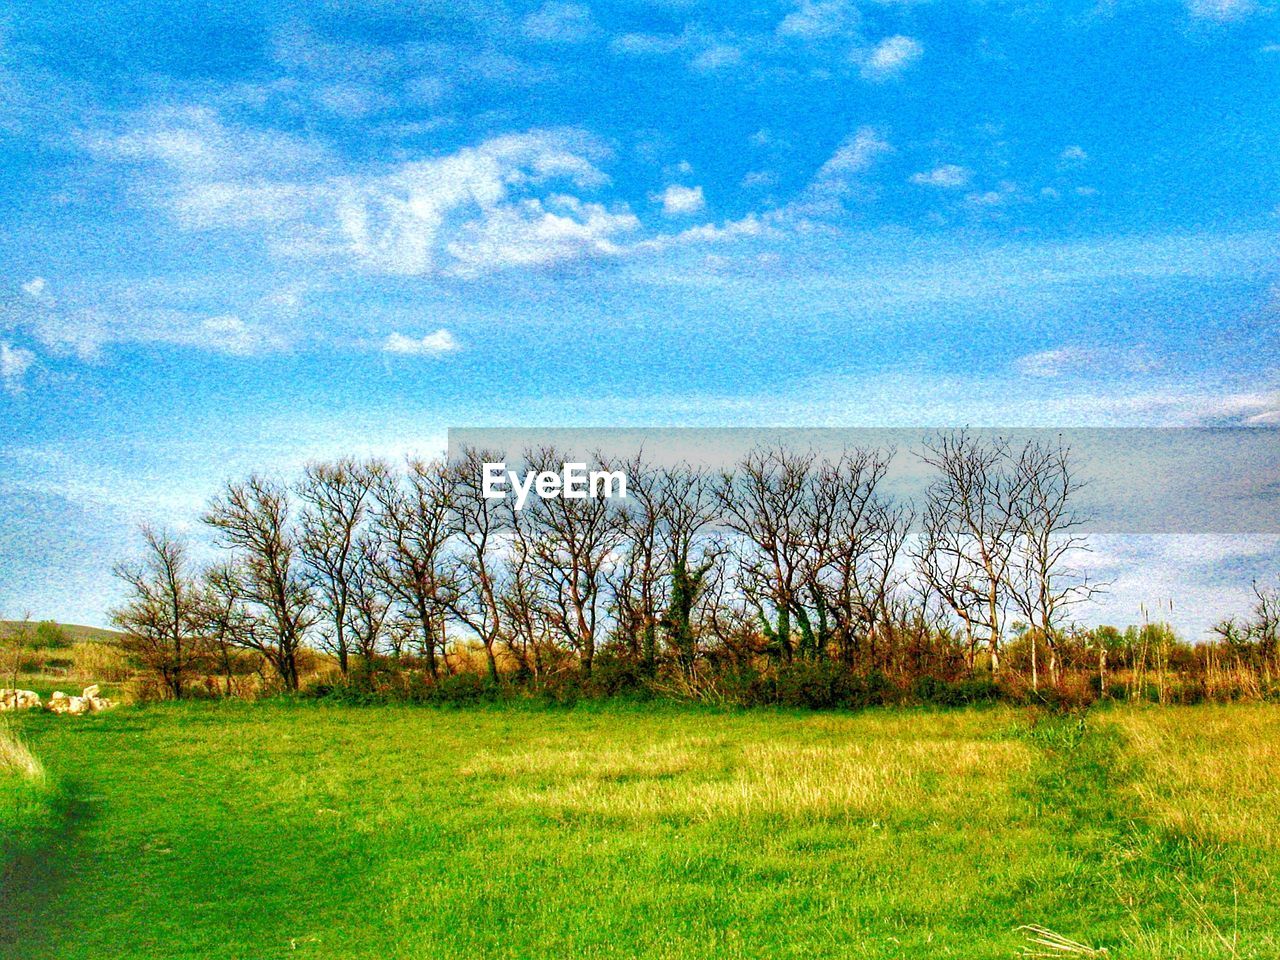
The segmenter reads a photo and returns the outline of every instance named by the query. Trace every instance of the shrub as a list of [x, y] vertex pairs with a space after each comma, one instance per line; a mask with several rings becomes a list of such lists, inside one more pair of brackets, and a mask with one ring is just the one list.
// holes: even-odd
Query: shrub
[[993, 702], [1003, 698], [1003, 692], [997, 683], [988, 678], [973, 678], [956, 681], [949, 681], [931, 676], [924, 676], [917, 679], [913, 685], [912, 692], [913, 698], [922, 703], [948, 707]]
[[731, 665], [726, 667], [717, 679], [717, 691], [726, 702], [745, 707], [775, 703], [775, 687], [773, 679], [752, 665]]
[[610, 697], [626, 694], [649, 694], [650, 692], [640, 664], [621, 657], [610, 651], [605, 651], [596, 656], [589, 679], [585, 686], [587, 692], [592, 695]]
[[782, 706], [815, 709], [866, 706], [867, 692], [862, 683], [843, 665], [827, 660], [818, 661], [798, 660], [778, 667], [775, 678], [775, 701]]
[[42, 621], [35, 627], [32, 646], [53, 649], [63, 649], [71, 646], [72, 640], [70, 636], [62, 626], [52, 621]]
[[494, 701], [502, 697], [503, 689], [500, 683], [496, 683], [486, 675], [472, 672], [464, 672], [441, 678], [438, 682], [425, 690], [426, 702], [444, 705], [465, 705]]

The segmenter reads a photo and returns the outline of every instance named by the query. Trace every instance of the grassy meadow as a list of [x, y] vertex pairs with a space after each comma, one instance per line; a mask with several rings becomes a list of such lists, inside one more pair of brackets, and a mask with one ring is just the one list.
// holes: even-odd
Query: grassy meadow
[[[29, 838], [24, 847], [11, 843], [0, 897], [0, 957], [1011, 957], [1025, 950], [1070, 956], [1105, 947], [1110, 957], [1274, 957], [1280, 955], [1280, 709], [1267, 706], [1119, 708], [1092, 713], [1085, 725], [1010, 707], [941, 711], [871, 710], [856, 715], [595, 703], [573, 708], [351, 708], [288, 701], [129, 707], [81, 718], [23, 715], [7, 741], [26, 742], [37, 772], [0, 760], [0, 827]], [[1068, 955], [1033, 943], [1035, 925], [1079, 943]]]

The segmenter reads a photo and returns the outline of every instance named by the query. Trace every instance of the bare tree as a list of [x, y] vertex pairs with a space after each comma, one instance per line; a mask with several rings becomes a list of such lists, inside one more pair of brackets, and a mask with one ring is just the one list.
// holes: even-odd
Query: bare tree
[[324, 626], [320, 633], [324, 644], [338, 659], [340, 671], [345, 675], [349, 668], [348, 624], [350, 619], [354, 576], [361, 562], [360, 538], [374, 489], [386, 471], [382, 464], [343, 459], [332, 463], [314, 463], [307, 465], [296, 492], [302, 506], [299, 517], [299, 546], [308, 581], [317, 600]]
[[410, 459], [403, 483], [391, 472], [385, 475], [375, 491], [378, 504], [374, 519], [376, 534], [384, 546], [379, 568], [386, 587], [415, 629], [421, 653], [433, 678], [439, 676], [445, 624], [445, 600], [457, 594], [446, 570], [446, 552], [451, 535], [451, 520], [453, 507], [452, 476], [441, 462]]
[[505, 502], [484, 496], [483, 463], [504, 461], [504, 455], [494, 451], [466, 449], [450, 469], [452, 526], [457, 546], [454, 561], [446, 579], [450, 589], [442, 593], [441, 600], [450, 613], [479, 639], [485, 651], [489, 677], [498, 680], [496, 649], [503, 625], [500, 598], [502, 590], [504, 536], [509, 529]]
[[196, 604], [199, 626], [212, 657], [223, 677], [224, 695], [231, 696], [235, 692], [234, 679], [237, 664], [235, 651], [239, 648], [254, 648], [258, 645], [250, 640], [257, 623], [245, 606], [238, 572], [233, 562], [220, 562], [205, 569], [200, 580]]
[[697, 609], [703, 604], [719, 561], [726, 551], [721, 538], [710, 534], [719, 517], [719, 502], [713, 480], [705, 471], [681, 464], [662, 471], [659, 482], [658, 521], [657, 529], [661, 563], [667, 574], [666, 604], [661, 624], [685, 674], [692, 673], [698, 653]]
[[629, 478], [628, 503], [619, 514], [619, 527], [625, 547], [611, 579], [617, 618], [617, 630], [631, 657], [648, 677], [655, 675], [657, 662], [657, 640], [663, 600], [663, 559], [661, 555], [660, 531], [663, 509], [663, 496], [660, 474], [644, 462], [641, 453], [613, 467], [624, 471]]
[[1274, 670], [1277, 653], [1280, 649], [1280, 589], [1261, 587], [1256, 580], [1251, 584], [1255, 599], [1251, 618], [1248, 625], [1248, 637], [1257, 647], [1264, 675], [1268, 675]]
[[316, 616], [309, 585], [298, 555], [298, 535], [293, 525], [287, 488], [254, 474], [245, 481], [229, 483], [223, 493], [212, 500], [203, 520], [215, 529], [220, 542], [234, 551], [235, 575], [245, 612], [257, 622], [239, 638], [244, 645], [258, 651], [269, 661], [287, 690], [297, 690], [299, 682], [297, 655]]
[[[619, 513], [611, 499], [605, 497], [567, 498], [536, 498], [525, 506], [529, 570], [540, 591], [548, 620], [578, 655], [581, 668], [586, 675], [591, 672], [607, 602], [608, 576], [623, 538]], [[528, 466], [535, 471], [552, 471], [567, 458], [552, 448], [527, 453]]]
[[126, 584], [128, 592], [126, 602], [111, 612], [111, 621], [125, 633], [121, 647], [158, 676], [167, 694], [175, 699], [181, 699], [186, 691], [189, 677], [203, 659], [205, 651], [198, 612], [198, 587], [191, 573], [186, 545], [165, 532], [143, 526], [141, 531], [145, 546], [144, 558], [135, 563], [122, 563], [115, 566], [114, 574]]
[[628, 501], [618, 517], [623, 547], [611, 581], [618, 618], [617, 626], [630, 654], [647, 677], [656, 675], [659, 635], [664, 633], [684, 670], [692, 669], [697, 647], [692, 612], [704, 591], [706, 575], [713, 563], [716, 541], [705, 534], [715, 519], [717, 507], [714, 487], [707, 473], [684, 463], [660, 468], [647, 465], [639, 455], [611, 467], [629, 476]]
[[554, 647], [552, 622], [535, 572], [533, 554], [534, 548], [530, 524], [521, 511], [512, 511], [510, 515], [511, 548], [508, 560], [509, 576], [505, 579], [500, 597], [502, 613], [504, 642], [507, 650], [515, 661], [521, 676], [541, 678], [549, 666], [549, 656]]
[[797, 604], [799, 592], [809, 578], [810, 555], [806, 535], [806, 500], [809, 494], [809, 476], [815, 460], [814, 454], [798, 454], [782, 447], [750, 451], [738, 465], [735, 472], [722, 474], [716, 490], [722, 522], [739, 538], [738, 563], [739, 582], [744, 593], [756, 607], [772, 655], [788, 663], [793, 657], [792, 616]]
[[973, 564], [965, 547], [964, 538], [954, 515], [942, 499], [928, 498], [920, 517], [921, 529], [912, 552], [918, 574], [923, 582], [926, 604], [929, 597], [936, 597], [942, 604], [960, 622], [963, 635], [962, 651], [966, 668], [973, 672], [980, 638], [977, 630], [981, 622], [981, 594], [973, 579]]
[[906, 516], [877, 493], [893, 456], [892, 452], [852, 450], [816, 466], [808, 481], [809, 491], [803, 500], [804, 537], [808, 555], [804, 565], [805, 583], [796, 608], [804, 647], [810, 656], [825, 657], [830, 646], [835, 646], [842, 660], [852, 667], [858, 640], [871, 638], [895, 582], [895, 562], [905, 534]]
[[939, 472], [928, 490], [924, 516], [927, 547], [942, 554], [940, 564], [926, 560], [923, 571], [927, 577], [938, 574], [932, 585], [961, 618], [970, 637], [976, 625], [986, 630], [992, 673], [999, 673], [1003, 623], [1008, 600], [1008, 571], [1017, 547], [1020, 519], [1017, 507], [1027, 479], [1012, 465], [1007, 442], [997, 437], [986, 443], [964, 431], [939, 436], [929, 443], [921, 459]]
[[348, 588], [348, 602], [346, 606], [347, 628], [354, 649], [368, 665], [380, 652], [385, 635], [388, 617], [391, 611], [391, 598], [384, 588], [386, 581], [380, 572], [386, 565], [377, 540], [366, 533], [360, 536], [355, 544], [357, 559], [350, 572]]
[[1088, 540], [1080, 531], [1086, 518], [1073, 507], [1073, 496], [1084, 486], [1073, 467], [1069, 448], [1060, 442], [1053, 445], [1032, 440], [1021, 449], [1014, 466], [1017, 475], [1016, 496], [1012, 503], [1018, 539], [1017, 548], [1005, 576], [1015, 606], [1028, 625], [1033, 657], [1033, 686], [1039, 686], [1035, 667], [1035, 644], [1043, 641], [1049, 654], [1050, 683], [1057, 686], [1059, 674], [1059, 639], [1064, 615], [1073, 607], [1094, 598], [1103, 588], [1071, 565], [1074, 555], [1088, 551]]
[[5, 625], [0, 634], [0, 672], [5, 678], [5, 683], [0, 686], [6, 686], [12, 693], [11, 706], [17, 708], [17, 691], [18, 675], [22, 670], [25, 650], [34, 643], [35, 634], [31, 624], [31, 612], [26, 612], [20, 622]]

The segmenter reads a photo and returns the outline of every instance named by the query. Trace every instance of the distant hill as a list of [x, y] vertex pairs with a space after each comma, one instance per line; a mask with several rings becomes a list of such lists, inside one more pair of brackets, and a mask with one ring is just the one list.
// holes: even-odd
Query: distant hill
[[[124, 636], [120, 632], [103, 628], [82, 625], [55, 623], [54, 625], [66, 635], [70, 641], [113, 642], [119, 641]], [[7, 636], [11, 634], [22, 626], [22, 621], [0, 620], [0, 636]], [[33, 619], [28, 624], [33, 630], [37, 628], [41, 622]], [[52, 623], [54, 621], [42, 621]]]

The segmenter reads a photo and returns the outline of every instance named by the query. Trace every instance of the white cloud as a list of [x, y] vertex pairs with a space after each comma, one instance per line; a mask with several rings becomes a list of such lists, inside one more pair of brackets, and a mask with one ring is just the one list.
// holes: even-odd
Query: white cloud
[[389, 335], [383, 345], [383, 352], [412, 356], [437, 356], [457, 351], [461, 348], [460, 344], [448, 330], [441, 328], [435, 332], [416, 339], [395, 331]]
[[546, 42], [575, 43], [585, 41], [595, 34], [597, 28], [589, 8], [582, 4], [556, 1], [544, 3], [540, 9], [526, 16], [522, 24], [523, 32], [529, 39]]
[[[257, 227], [270, 250], [291, 257], [345, 259], [370, 272], [403, 275], [454, 274], [472, 276], [510, 266], [539, 265], [615, 251], [613, 238], [639, 226], [626, 206], [608, 207], [566, 193], [598, 190], [610, 181], [596, 164], [608, 153], [596, 138], [576, 130], [537, 130], [495, 137], [448, 154], [351, 173], [339, 173], [336, 162], [320, 163], [312, 153], [287, 144], [282, 162], [266, 151], [270, 135], [226, 126], [206, 111], [171, 111], [164, 114], [173, 124], [93, 141], [100, 156], [146, 165], [137, 183], [145, 196], [170, 210], [181, 226], [193, 229]], [[237, 153], [242, 138], [244, 156], [257, 157], [261, 169], [246, 168]]]
[[843, 175], [861, 173], [868, 169], [880, 155], [892, 149], [873, 127], [865, 126], [844, 141], [818, 171], [817, 180], [829, 180]]
[[1186, 0], [1186, 8], [1192, 18], [1223, 23], [1244, 19], [1258, 10], [1259, 6], [1256, 0]]
[[688, 187], [674, 184], [669, 186], [660, 194], [653, 195], [652, 199], [661, 203], [664, 215], [669, 216], [681, 216], [696, 213], [704, 209], [705, 203], [702, 186]]
[[993, 190], [982, 192], [976, 192], [966, 195], [965, 201], [973, 207], [978, 208], [993, 208], [1002, 206], [1008, 201], [1015, 191], [1007, 187], [999, 191]]
[[765, 170], [751, 171], [744, 175], [739, 185], [745, 189], [752, 189], [769, 187], [774, 185], [777, 181], [777, 175], [771, 171]]
[[282, 342], [276, 337], [260, 329], [246, 324], [240, 317], [233, 315], [221, 315], [202, 320], [196, 330], [192, 331], [189, 336], [175, 336], [172, 341], [206, 349], [240, 355], [249, 355], [282, 346]]
[[25, 376], [35, 361], [34, 353], [24, 348], [12, 346], [6, 342], [0, 342], [0, 380], [6, 392], [15, 395], [23, 393]]
[[844, 201], [863, 188], [858, 177], [870, 169], [881, 155], [893, 150], [874, 127], [864, 126], [843, 141], [817, 172], [813, 179], [797, 199], [778, 211], [777, 216], [784, 220], [798, 218], [797, 225], [803, 226], [809, 222], [809, 218], [835, 216], [844, 210]]
[[[585, 236], [607, 225], [606, 234], [636, 223], [626, 210], [611, 218], [602, 206], [582, 202], [559, 191], [540, 198], [536, 193], [565, 183], [587, 191], [609, 182], [589, 157], [601, 151], [590, 138], [568, 132], [535, 131], [496, 138], [438, 159], [406, 163], [385, 176], [344, 179], [331, 186], [337, 223], [319, 237], [338, 252], [354, 257], [363, 267], [379, 272], [410, 275], [455, 271], [457, 258], [486, 237], [496, 258], [488, 262], [468, 257], [461, 273], [485, 272], [511, 265], [548, 262], [603, 251], [594, 243], [565, 244], [564, 237], [574, 220]], [[534, 249], [542, 238], [551, 244], [543, 252]]]
[[1120, 349], [1093, 347], [1068, 346], [1041, 351], [1023, 356], [1014, 361], [1014, 367], [1024, 376], [1045, 379], [1055, 379], [1074, 372], [1105, 369], [1114, 374], [1149, 373], [1160, 368], [1160, 363], [1142, 348]]
[[129, 129], [119, 133], [101, 132], [87, 137], [86, 144], [91, 152], [108, 159], [155, 165], [186, 177], [210, 181], [247, 177], [260, 180], [317, 171], [331, 159], [327, 151], [313, 142], [276, 130], [261, 130], [240, 125], [224, 123], [217, 112], [207, 107], [169, 107], [134, 115]]
[[380, 112], [394, 105], [395, 100], [370, 85], [349, 81], [338, 81], [318, 86], [315, 90], [314, 97], [319, 106], [337, 116], [352, 120], [358, 120]]
[[610, 44], [610, 50], [613, 54], [636, 56], [661, 56], [678, 52], [686, 48], [689, 41], [688, 34], [668, 34], [630, 33], [615, 37]]
[[864, 78], [878, 81], [890, 78], [900, 73], [919, 60], [923, 52], [921, 44], [914, 39], [903, 35], [896, 35], [884, 39], [869, 52], [863, 62], [861, 71]]
[[1068, 372], [1091, 364], [1095, 358], [1095, 354], [1090, 350], [1079, 347], [1064, 347], [1037, 352], [1018, 358], [1014, 364], [1016, 369], [1025, 376], [1039, 378], [1057, 378]]
[[742, 52], [740, 48], [732, 44], [726, 43], [713, 43], [692, 59], [690, 65], [693, 69], [703, 72], [710, 72], [739, 63], [742, 58]]
[[700, 73], [709, 73], [741, 63], [744, 53], [734, 34], [713, 32], [695, 24], [690, 24], [680, 34], [630, 33], [615, 37], [610, 43], [609, 49], [613, 54], [627, 56], [661, 56], [683, 54], [689, 68]]
[[614, 255], [626, 252], [619, 239], [640, 227], [638, 219], [624, 207], [612, 210], [598, 203], [587, 203], [570, 196], [558, 195], [543, 200], [530, 199], [495, 210], [462, 226], [456, 239], [447, 244], [446, 251], [452, 261], [448, 272], [461, 277], [477, 277], [499, 268], [518, 267], [544, 267], [585, 257]]
[[37, 276], [22, 285], [22, 290], [31, 297], [38, 299], [43, 296], [47, 288], [47, 281], [42, 277]]
[[639, 242], [635, 245], [637, 250], [660, 251], [683, 245], [694, 244], [709, 244], [768, 235], [777, 235], [777, 229], [756, 214], [750, 214], [738, 220], [726, 221], [720, 224], [708, 223], [690, 227], [675, 234], [662, 234]]
[[1061, 162], [1069, 164], [1082, 163], [1088, 161], [1088, 155], [1086, 151], [1078, 145], [1072, 145], [1065, 148], [1061, 153], [1059, 158]]
[[913, 184], [949, 189], [954, 189], [966, 186], [971, 178], [971, 171], [961, 165], [947, 164], [938, 167], [930, 171], [915, 173], [910, 179]]
[[857, 14], [845, 0], [800, 0], [797, 8], [786, 16], [779, 24], [776, 31], [779, 36], [810, 40], [831, 37], [844, 32], [857, 22]]

